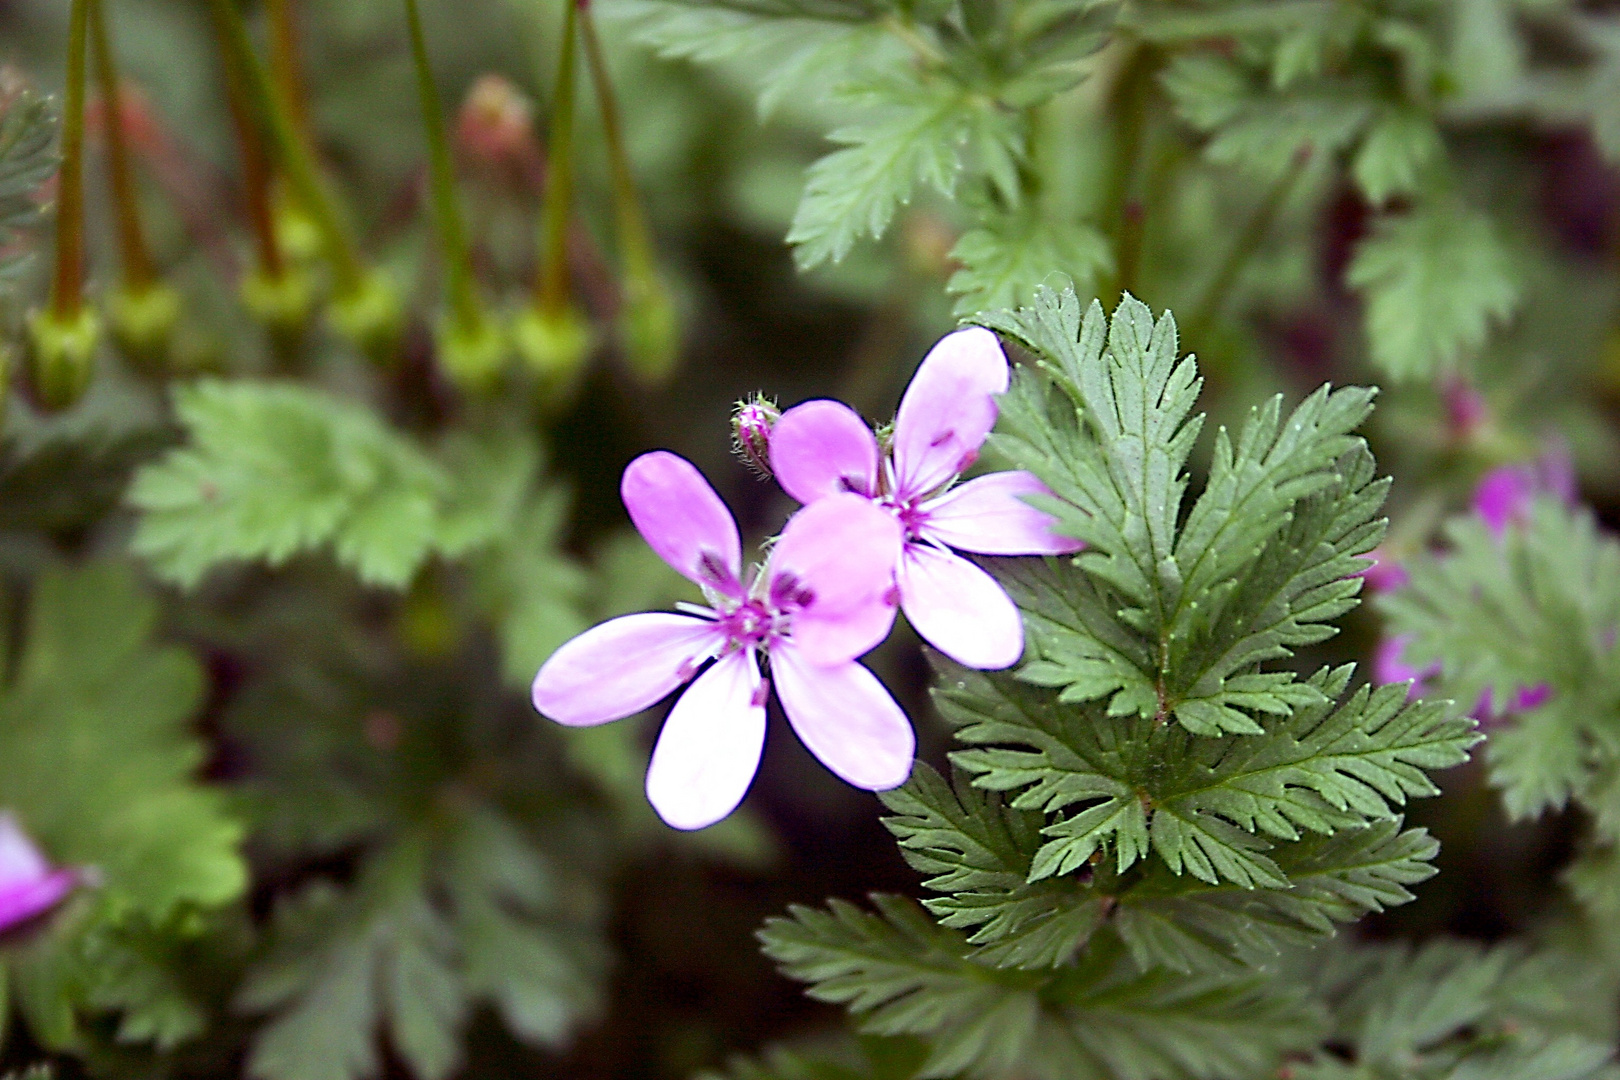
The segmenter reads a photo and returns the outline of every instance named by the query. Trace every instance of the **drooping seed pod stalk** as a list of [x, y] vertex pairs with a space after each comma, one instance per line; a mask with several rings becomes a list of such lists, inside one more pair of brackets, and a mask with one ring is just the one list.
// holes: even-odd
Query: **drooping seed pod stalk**
[[64, 409], [76, 403], [90, 384], [96, 347], [100, 337], [100, 319], [83, 297], [85, 262], [83, 155], [87, 49], [90, 0], [72, 0], [69, 16], [69, 32], [57, 204], [55, 260], [49, 304], [27, 318], [35, 397], [46, 409]]
[[532, 304], [513, 321], [514, 344], [525, 363], [541, 381], [543, 393], [554, 400], [565, 398], [592, 346], [591, 327], [572, 296], [567, 255], [567, 233], [572, 211], [574, 116], [576, 92], [576, 54], [577, 10], [571, 1], [565, 7], [551, 115], [539, 241], [539, 262]]
[[478, 294], [455, 185], [451, 154], [440, 94], [431, 72], [417, 0], [404, 0], [418, 91], [429, 152], [430, 184], [435, 224], [446, 281], [447, 305], [435, 328], [438, 355], [447, 375], [466, 391], [489, 390], [499, 378], [506, 356], [506, 345], [500, 326], [489, 317]]
[[648, 382], [657, 382], [668, 376], [679, 357], [681, 330], [674, 299], [658, 268], [654, 247], [629, 163], [617, 101], [587, 0], [578, 0], [579, 29], [601, 115], [608, 155], [623, 279], [619, 324], [622, 347], [633, 371]]
[[124, 99], [103, 0], [91, 0], [88, 10], [88, 26], [99, 91], [109, 184], [114, 202], [113, 215], [120, 260], [120, 281], [106, 301], [110, 331], [121, 352], [138, 368], [153, 374], [161, 373], [167, 365], [173, 332], [180, 318], [182, 302], [179, 292], [159, 278], [147, 245], [141, 221], [132, 159], [126, 135]]
[[403, 328], [403, 312], [396, 288], [384, 273], [363, 263], [335, 198], [322, 177], [312, 148], [299, 132], [250, 41], [243, 19], [231, 0], [210, 0], [210, 8], [228, 51], [233, 53], [252, 107], [270, 137], [278, 165], [293, 194], [321, 235], [323, 253], [332, 271], [335, 289], [328, 315], [334, 329], [375, 360], [386, 361], [395, 355]]

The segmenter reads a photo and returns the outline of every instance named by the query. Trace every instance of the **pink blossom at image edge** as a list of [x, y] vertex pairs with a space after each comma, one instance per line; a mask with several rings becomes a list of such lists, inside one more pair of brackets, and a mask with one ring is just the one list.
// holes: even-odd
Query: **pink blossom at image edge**
[[4, 933], [45, 913], [58, 905], [79, 884], [79, 874], [72, 869], [53, 869], [11, 814], [0, 812], [0, 933]]

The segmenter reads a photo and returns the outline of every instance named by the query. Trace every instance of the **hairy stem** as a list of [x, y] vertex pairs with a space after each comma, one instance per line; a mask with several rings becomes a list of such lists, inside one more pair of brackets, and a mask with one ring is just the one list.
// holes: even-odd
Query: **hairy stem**
[[110, 181], [115, 207], [114, 216], [124, 283], [129, 292], [138, 293], [149, 288], [157, 276], [146, 243], [141, 225], [134, 177], [124, 131], [121, 89], [102, 0], [89, 0], [89, 31], [95, 57], [97, 78], [103, 106], [104, 134]]
[[477, 299], [465, 232], [456, 193], [452, 161], [442, 110], [442, 101], [431, 72], [417, 0], [404, 0], [409, 30], [419, 98], [429, 150], [430, 180], [435, 219], [445, 267], [451, 314], [459, 329], [472, 333], [483, 325], [483, 313]]
[[69, 34], [56, 227], [56, 256], [50, 306], [54, 316], [61, 322], [76, 318], [81, 308], [84, 261], [83, 153], [87, 41], [90, 0], [72, 0], [69, 21]]

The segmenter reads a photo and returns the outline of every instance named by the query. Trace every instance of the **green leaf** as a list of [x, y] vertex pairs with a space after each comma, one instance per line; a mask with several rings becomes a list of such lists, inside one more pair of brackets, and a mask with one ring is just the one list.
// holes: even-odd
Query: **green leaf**
[[1381, 206], [1392, 198], [1414, 194], [1424, 172], [1444, 155], [1444, 146], [1434, 122], [1427, 116], [1412, 110], [1397, 108], [1375, 121], [1355, 156], [1352, 171], [1357, 184], [1371, 205]]
[[204, 700], [201, 666], [182, 648], [154, 643], [158, 606], [140, 590], [128, 566], [100, 561], [73, 570], [49, 569], [38, 580], [28, 613], [27, 634], [10, 684], [0, 696], [0, 800], [54, 864], [86, 868], [94, 878], [28, 950], [1, 961], [18, 981], [18, 999], [36, 1040], [57, 1049], [77, 1041], [76, 1013], [114, 1009], [123, 1013], [121, 1037], [173, 1045], [197, 1033], [198, 1014], [151, 951], [153, 940], [142, 928], [164, 924], [181, 913], [217, 907], [240, 897], [248, 876], [238, 849], [243, 830], [218, 793], [194, 780], [205, 750], [190, 728]]
[[0, 117], [0, 297], [8, 291], [10, 282], [26, 264], [28, 256], [13, 251], [18, 232], [32, 226], [40, 218], [41, 208], [35, 197], [39, 189], [56, 169], [58, 160], [54, 144], [59, 122], [54, 101], [24, 90], [4, 104]]
[[1012, 129], [992, 113], [983, 113], [964, 90], [941, 79], [923, 81], [895, 76], [848, 93], [847, 105], [863, 114], [862, 119], [831, 131], [827, 138], [845, 146], [812, 164], [787, 240], [796, 247], [795, 258], [801, 269], [810, 269], [829, 261], [840, 262], [861, 236], [881, 237], [898, 207], [909, 202], [917, 185], [928, 185], [947, 197], [953, 194], [963, 163], [963, 146], [970, 141], [994, 162], [1011, 154]]
[[761, 932], [766, 952], [790, 976], [811, 983], [811, 997], [845, 1005], [860, 1018], [860, 1030], [883, 1035], [912, 1034], [928, 1039], [932, 1052], [917, 1075], [937, 1078], [961, 1072], [1088, 1080], [1183, 1080], [1258, 1073], [1310, 1035], [1312, 1016], [1298, 996], [1267, 994], [1263, 979], [1208, 976], [1191, 979], [1137, 969], [1120, 947], [1090, 949], [1080, 965], [1045, 975], [986, 966], [971, 958], [971, 948], [957, 932], [935, 926], [911, 900], [878, 895], [876, 915], [835, 900], [827, 911], [795, 907], [790, 918], [770, 920]]
[[964, 315], [987, 308], [1012, 307], [1031, 301], [1036, 288], [1055, 275], [1067, 276], [1079, 291], [1090, 292], [1100, 278], [1113, 271], [1113, 255], [1106, 238], [1090, 224], [1046, 219], [1027, 213], [1002, 216], [963, 233], [949, 256], [961, 266], [948, 281], [947, 291], [958, 297], [954, 313]]
[[1469, 360], [1485, 343], [1493, 324], [1512, 317], [1520, 302], [1519, 276], [1491, 221], [1483, 214], [1451, 201], [1425, 204], [1408, 213], [1383, 216], [1370, 236], [1360, 242], [1347, 274], [1347, 282], [1365, 295], [1365, 331], [1373, 361], [1394, 380], [1424, 380]]
[[452, 1073], [462, 1060], [462, 1030], [471, 1006], [479, 998], [493, 1003], [518, 1037], [544, 1044], [558, 1044], [596, 1007], [598, 988], [588, 972], [602, 968], [599, 950], [566, 913], [560, 884], [532, 846], [501, 815], [478, 809], [459, 818], [445, 834], [413, 829], [368, 858], [351, 893], [318, 881], [278, 909], [271, 951], [249, 974], [236, 1003], [242, 1010], [276, 1014], [257, 1035], [248, 1062], [248, 1073], [263, 1080], [350, 1080], [377, 1075], [381, 1064], [376, 1041], [379, 1029], [420, 1080], [436, 1080]]
[[1170, 869], [1212, 883], [1225, 879], [1246, 888], [1287, 886], [1287, 879], [1268, 853], [1272, 839], [1294, 841], [1305, 831], [1323, 833], [1393, 818], [1407, 798], [1437, 793], [1424, 771], [1461, 763], [1476, 740], [1471, 719], [1451, 717], [1443, 704], [1406, 703], [1404, 686], [1357, 690], [1335, 710], [1332, 701], [1345, 691], [1350, 670], [1321, 671], [1308, 682], [1318, 701], [1283, 720], [1271, 721], [1263, 737], [1202, 738], [1151, 720], [1100, 715], [1094, 705], [1065, 705], [1054, 695], [1006, 676], [959, 672], [935, 695], [941, 714], [960, 727], [957, 738], [975, 747], [951, 755], [982, 789], [1016, 792], [1013, 808], [1072, 813], [1042, 829], [1050, 839], [1031, 861], [1030, 879], [1073, 873], [1110, 844], [1120, 873], [1153, 849]]
[[[1499, 537], [1473, 515], [1450, 520], [1444, 530], [1450, 549], [1444, 556], [1423, 556], [1411, 561], [1411, 584], [1380, 599], [1392, 635], [1407, 639], [1404, 657], [1419, 666], [1442, 665], [1435, 692], [1472, 705], [1487, 696], [1505, 707], [1523, 687], [1548, 686], [1547, 701], [1493, 730], [1486, 752], [1492, 784], [1500, 788], [1510, 816], [1523, 819], [1566, 804], [1573, 795], [1599, 810], [1597, 781], [1620, 747], [1620, 649], [1613, 632], [1620, 623], [1620, 543], [1599, 531], [1591, 515], [1545, 497], [1537, 500], [1526, 523], [1512, 525]], [[1620, 819], [1599, 813], [1599, 825], [1615, 821], [1614, 835], [1620, 835]]]
[[277, 567], [296, 555], [330, 545], [339, 559], [370, 584], [405, 585], [434, 545], [439, 503], [449, 483], [414, 446], [384, 427], [368, 410], [294, 384], [261, 384], [208, 381], [175, 390], [176, 411], [191, 443], [138, 472], [128, 498], [142, 515], [131, 546], [167, 578], [190, 588], [218, 563], [257, 559]]

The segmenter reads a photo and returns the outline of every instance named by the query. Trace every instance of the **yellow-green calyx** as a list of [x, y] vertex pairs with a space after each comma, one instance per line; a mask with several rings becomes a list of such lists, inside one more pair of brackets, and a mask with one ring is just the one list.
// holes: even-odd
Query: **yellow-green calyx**
[[380, 362], [390, 360], [403, 333], [404, 321], [401, 299], [395, 285], [386, 273], [377, 269], [368, 269], [359, 278], [354, 287], [333, 297], [328, 308], [328, 319], [333, 329], [362, 352]]
[[114, 290], [107, 298], [106, 305], [110, 333], [120, 352], [137, 369], [153, 374], [161, 374], [168, 368], [174, 331], [180, 319], [183, 303], [181, 293], [160, 280], [141, 287], [127, 285]]
[[240, 283], [240, 298], [254, 319], [274, 333], [297, 333], [306, 326], [313, 310], [314, 291], [310, 274], [302, 268], [284, 267], [279, 274], [273, 274], [261, 266], [245, 274]]
[[484, 317], [469, 326], [447, 314], [440, 318], [435, 329], [436, 344], [439, 363], [446, 376], [461, 390], [471, 393], [487, 392], [497, 385], [509, 355], [508, 339], [503, 329], [495, 319]]
[[93, 373], [95, 351], [100, 339], [101, 323], [99, 315], [88, 305], [83, 305], [73, 314], [64, 318], [47, 308], [29, 314], [27, 323], [33, 381], [37, 399], [44, 408], [52, 410], [66, 409], [77, 403], [88, 387]]
[[569, 383], [582, 366], [593, 345], [593, 334], [589, 323], [577, 308], [568, 305], [554, 312], [540, 310], [531, 306], [517, 314], [512, 327], [513, 343], [526, 366], [548, 386], [559, 387]]
[[619, 320], [619, 329], [625, 356], [633, 372], [646, 383], [660, 383], [672, 372], [679, 358], [681, 341], [681, 325], [673, 296], [661, 278], [654, 272], [626, 278]]

